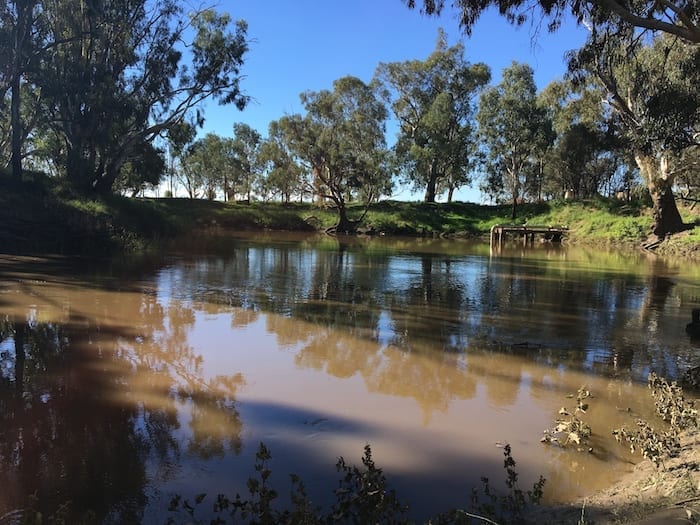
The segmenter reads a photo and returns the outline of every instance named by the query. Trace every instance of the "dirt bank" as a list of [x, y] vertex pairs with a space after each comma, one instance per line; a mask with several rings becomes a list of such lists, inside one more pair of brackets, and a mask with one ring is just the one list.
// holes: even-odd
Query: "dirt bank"
[[667, 460], [663, 466], [658, 468], [649, 460], [645, 460], [638, 464], [634, 470], [613, 486], [568, 506], [535, 510], [528, 518], [529, 523], [568, 524], [582, 525], [587, 524], [615, 524], [658, 525], [690, 523], [696, 524], [700, 523], [700, 432], [696, 431], [684, 436], [681, 441], [682, 447], [678, 457]]

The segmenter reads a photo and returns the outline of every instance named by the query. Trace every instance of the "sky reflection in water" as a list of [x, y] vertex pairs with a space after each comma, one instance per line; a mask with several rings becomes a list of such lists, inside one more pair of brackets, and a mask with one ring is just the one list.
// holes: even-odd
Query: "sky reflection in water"
[[[570, 499], [610, 483], [633, 459], [610, 437], [610, 429], [646, 415], [644, 378], [650, 369], [673, 378], [694, 362], [697, 349], [682, 330], [700, 299], [698, 266], [668, 264], [638, 255], [604, 254], [568, 249], [508, 250], [496, 258], [465, 242], [373, 240], [369, 243], [278, 239], [259, 243], [244, 238], [230, 245], [225, 255], [174, 257], [123, 273], [116, 265], [68, 274], [27, 261], [3, 260], [0, 309], [3, 314], [0, 379], [0, 485], [10, 488], [0, 496], [0, 514], [22, 505], [35, 490], [48, 507], [68, 500], [94, 510], [108, 523], [126, 520], [161, 522], [171, 493], [244, 492], [258, 443], [263, 440], [272, 450], [273, 479], [281, 494], [288, 492], [288, 472], [302, 475], [314, 500], [323, 504], [336, 486], [335, 460], [341, 455], [358, 464], [364, 444], [371, 443], [375, 459], [419, 519], [465, 502], [482, 475], [501, 480], [502, 444], [511, 442], [524, 488], [543, 473], [549, 500]], [[564, 452], [538, 443], [544, 429], [552, 426], [560, 407], [573, 403], [567, 396], [584, 384], [595, 395], [586, 418], [594, 431], [593, 454]]]

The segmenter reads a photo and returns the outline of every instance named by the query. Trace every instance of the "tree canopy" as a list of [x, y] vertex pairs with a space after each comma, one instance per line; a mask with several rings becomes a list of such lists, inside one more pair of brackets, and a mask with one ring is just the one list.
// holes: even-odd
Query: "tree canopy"
[[[606, 90], [608, 102], [619, 118], [626, 139], [633, 147], [635, 161], [645, 181], [654, 205], [654, 224], [652, 232], [660, 239], [686, 228], [678, 211], [673, 193], [673, 185], [677, 174], [687, 170], [686, 163], [690, 157], [685, 150], [698, 148], [700, 133], [698, 118], [698, 72], [700, 68], [700, 7], [697, 0], [644, 0], [629, 2], [618, 0], [535, 0], [541, 16], [548, 17], [550, 31], [558, 28], [565, 14], [570, 13], [591, 32], [582, 49], [572, 54], [569, 67], [573, 78], [591, 76]], [[468, 34], [479, 16], [488, 8], [495, 7], [512, 23], [521, 24], [532, 14], [533, 4], [519, 0], [456, 0], [452, 6], [458, 10], [462, 27]], [[417, 5], [427, 14], [439, 14], [445, 7], [444, 0], [424, 0]], [[411, 8], [416, 8], [416, 0], [403, 0]]]
[[481, 96], [477, 116], [479, 131], [485, 150], [485, 164], [487, 172], [486, 190], [493, 195], [504, 194], [512, 201], [512, 219], [516, 218], [517, 203], [521, 198], [528, 166], [537, 150], [543, 148], [549, 137], [548, 130], [549, 122], [546, 114], [537, 103], [537, 92], [534, 80], [534, 72], [530, 66], [514, 62], [510, 67], [504, 69], [502, 83], [488, 89]]
[[[570, 13], [580, 22], [587, 19], [599, 22], [605, 20], [613, 22], [617, 27], [633, 27], [666, 33], [677, 36], [686, 41], [696, 44], [700, 43], [700, 9], [695, 0], [639, 0], [635, 1], [613, 0], [537, 0], [530, 2], [523, 0], [453, 0], [452, 7], [457, 10], [461, 25], [469, 35], [479, 17], [488, 9], [494, 8], [511, 22], [519, 25], [525, 22], [529, 16], [536, 16], [533, 7], [539, 7], [540, 14], [549, 18], [549, 29], [557, 29], [565, 13]], [[419, 7], [421, 11], [429, 15], [439, 15], [445, 8], [445, 0], [403, 0], [409, 8]]]
[[700, 147], [700, 102], [698, 98], [698, 87], [700, 83], [700, 46], [688, 44], [675, 36], [661, 34], [648, 38], [641, 38], [633, 32], [614, 31], [610, 26], [593, 26], [587, 44], [570, 58], [571, 77], [577, 82], [597, 82], [605, 91], [605, 99], [620, 120], [620, 132], [630, 146], [636, 164], [646, 184], [654, 204], [654, 224], [652, 232], [661, 240], [668, 234], [686, 229], [676, 205], [673, 189], [676, 175], [685, 169], [684, 163], [689, 157], [682, 153]]
[[300, 96], [307, 113], [303, 116], [298, 114], [282, 117], [279, 121], [279, 128], [290, 150], [313, 174], [313, 193], [332, 203], [338, 211], [337, 232], [354, 232], [359, 220], [350, 219], [347, 212], [347, 198], [357, 197], [368, 205], [382, 195], [389, 193], [391, 185], [388, 168], [385, 137], [385, 121], [387, 117], [387, 110], [373, 88], [355, 77], [350, 76], [335, 80], [332, 91], [306, 92]]
[[[46, 128], [54, 137], [63, 172], [77, 188], [109, 192], [124, 165], [148, 150], [145, 146], [180, 122], [205, 99], [212, 99], [242, 108], [249, 98], [240, 90], [240, 70], [247, 47], [245, 22], [232, 22], [229, 16], [210, 9], [187, 12], [176, 0], [104, 0], [93, 4], [77, 0], [34, 0], [27, 2], [12, 0], [6, 4], [1, 17], [0, 37], [11, 45], [8, 59], [0, 62], [0, 88], [12, 91], [13, 113], [18, 112], [20, 103], [36, 103], [45, 119]], [[22, 171], [14, 147], [21, 149], [28, 136], [28, 123], [13, 117], [13, 171]], [[19, 85], [35, 86], [42, 94], [36, 102], [20, 96]]]
[[425, 202], [434, 202], [440, 188], [449, 191], [448, 201], [456, 188], [469, 183], [470, 159], [475, 150], [474, 129], [475, 95], [490, 81], [490, 71], [487, 65], [480, 63], [472, 65], [464, 59], [464, 46], [460, 43], [448, 48], [446, 35], [440, 30], [434, 52], [425, 60], [414, 60], [403, 62], [380, 64], [374, 75], [384, 88], [384, 97], [391, 105], [400, 129], [394, 151], [405, 178], [417, 189], [425, 189]]

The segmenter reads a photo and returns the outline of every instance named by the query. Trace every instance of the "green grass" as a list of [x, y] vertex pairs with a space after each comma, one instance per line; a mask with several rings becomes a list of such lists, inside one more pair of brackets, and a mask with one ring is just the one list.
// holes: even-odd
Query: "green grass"
[[601, 199], [596, 200], [566, 203], [557, 203], [552, 205], [548, 213], [534, 216], [530, 222], [535, 223], [567, 226], [570, 230], [570, 238], [575, 241], [586, 242], [627, 243], [641, 243], [649, 234], [652, 222], [650, 210], [629, 205], [625, 205]]
[[[77, 195], [54, 180], [40, 174], [29, 174], [21, 184], [12, 181], [6, 172], [0, 171], [0, 239], [5, 251], [64, 252], [91, 252], [138, 251], [162, 245], [175, 238], [202, 229], [315, 231], [333, 226], [337, 220], [336, 210], [307, 203], [288, 204], [255, 202], [247, 204], [177, 198], [131, 198], [112, 196], [102, 199]], [[429, 203], [386, 200], [373, 205], [365, 218], [362, 231], [373, 234], [428, 237], [447, 236], [486, 237], [494, 224], [519, 224], [568, 226], [568, 242], [640, 245], [648, 236], [652, 220], [650, 209], [641, 205], [600, 198], [582, 202], [553, 202], [519, 205], [517, 219], [511, 220], [511, 205], [486, 206], [469, 203]], [[699, 253], [700, 228], [674, 236], [667, 244], [670, 254]], [[700, 210], [680, 208], [686, 223], [700, 224]], [[350, 219], [359, 218], [364, 209], [360, 204], [348, 206]]]

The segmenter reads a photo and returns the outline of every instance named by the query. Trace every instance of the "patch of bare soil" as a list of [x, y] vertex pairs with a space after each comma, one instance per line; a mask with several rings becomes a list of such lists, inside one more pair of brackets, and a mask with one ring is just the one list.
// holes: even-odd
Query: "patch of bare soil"
[[645, 460], [638, 464], [634, 470], [615, 485], [569, 506], [536, 508], [527, 518], [528, 523], [566, 524], [585, 525], [620, 524], [653, 525], [700, 523], [700, 432], [695, 431], [683, 436], [681, 440], [681, 449], [677, 457], [668, 459], [658, 469], [650, 460]]
[[700, 243], [696, 243], [688, 242], [686, 238], [691, 235], [692, 229], [684, 232], [676, 233], [654, 247], [655, 253], [665, 256], [689, 259], [695, 259], [700, 258]]

